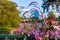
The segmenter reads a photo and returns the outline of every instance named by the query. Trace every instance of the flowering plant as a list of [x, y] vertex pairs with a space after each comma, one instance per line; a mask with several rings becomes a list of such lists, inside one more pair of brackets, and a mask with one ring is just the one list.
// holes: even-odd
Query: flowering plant
[[[44, 38], [48, 38], [46, 40], [48, 40], [50, 38], [50, 39], [54, 39], [54, 38], [59, 39], [60, 38], [60, 31], [59, 30], [54, 29], [53, 25], [49, 25], [48, 23], [47, 26], [45, 26], [42, 24], [42, 26], [40, 26], [41, 25], [41, 23], [40, 24], [39, 23], [23, 23], [23, 24], [20, 24], [19, 28], [16, 31], [14, 31], [14, 34], [18, 33], [17, 34], [21, 34], [26, 36], [28, 36], [26, 37], [28, 39], [28, 37], [31, 37], [31, 36], [34, 37], [36, 40], [43, 40]], [[35, 26], [37, 26], [35, 27]], [[39, 25], [38, 25], [39, 24]], [[49, 25], [49, 26], [48, 25]], [[32, 39], [33, 40], [33, 39]]]

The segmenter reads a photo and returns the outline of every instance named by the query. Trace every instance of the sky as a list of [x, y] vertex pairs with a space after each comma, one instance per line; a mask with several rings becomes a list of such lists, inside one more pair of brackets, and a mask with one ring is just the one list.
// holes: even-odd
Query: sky
[[17, 2], [15, 3], [19, 6], [22, 6], [27, 7], [32, 1], [36, 1], [39, 5], [39, 7], [41, 7], [42, 1], [43, 0], [10, 0], [15, 2]]

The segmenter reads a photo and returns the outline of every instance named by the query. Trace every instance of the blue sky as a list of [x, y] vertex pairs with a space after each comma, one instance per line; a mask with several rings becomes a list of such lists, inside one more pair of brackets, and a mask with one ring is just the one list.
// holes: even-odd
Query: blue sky
[[32, 1], [36, 1], [39, 5], [37, 6], [41, 7], [42, 1], [43, 0], [11, 0], [17, 3], [16, 4], [19, 6], [22, 6], [27, 7]]

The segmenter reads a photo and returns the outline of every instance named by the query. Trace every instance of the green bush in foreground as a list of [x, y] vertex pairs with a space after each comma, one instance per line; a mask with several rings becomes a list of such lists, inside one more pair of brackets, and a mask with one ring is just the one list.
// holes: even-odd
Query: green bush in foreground
[[0, 34], [10, 34], [12, 30], [16, 29], [17, 28], [9, 27], [0, 27]]
[[0, 34], [9, 34], [10, 33], [10, 29], [6, 28], [2, 28], [4, 27], [0, 28]]

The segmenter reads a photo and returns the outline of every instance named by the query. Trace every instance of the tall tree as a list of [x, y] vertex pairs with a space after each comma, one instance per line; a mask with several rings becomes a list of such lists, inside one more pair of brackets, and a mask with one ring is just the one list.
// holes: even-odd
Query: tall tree
[[4, 0], [0, 0], [0, 26], [4, 26], [5, 28], [5, 26], [10, 27], [17, 27], [21, 21], [18, 10], [17, 11], [16, 5], [17, 7], [16, 3], [12, 2], [13, 1]]

